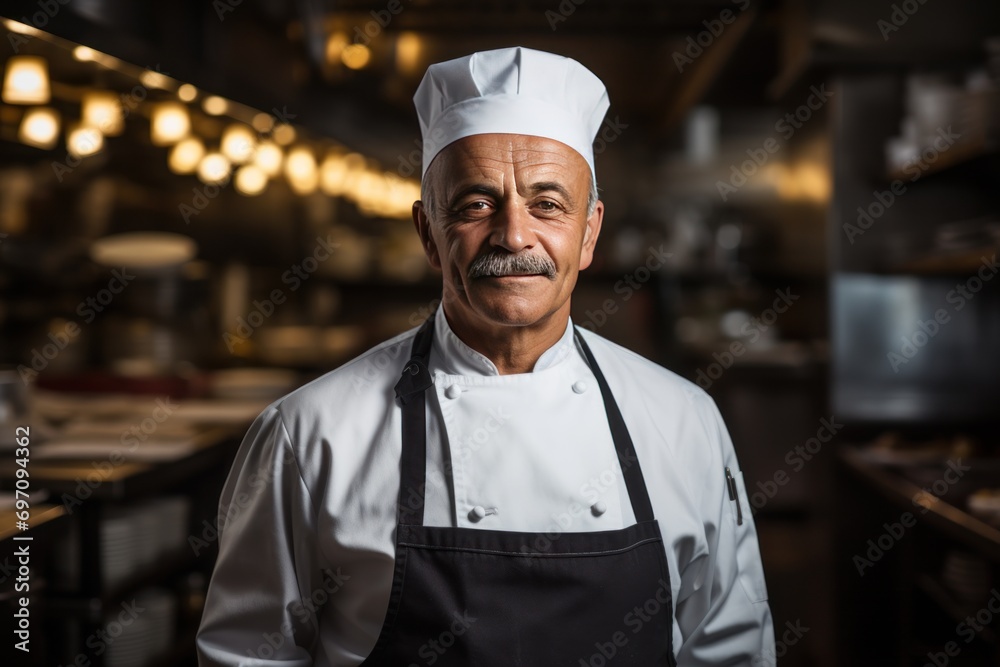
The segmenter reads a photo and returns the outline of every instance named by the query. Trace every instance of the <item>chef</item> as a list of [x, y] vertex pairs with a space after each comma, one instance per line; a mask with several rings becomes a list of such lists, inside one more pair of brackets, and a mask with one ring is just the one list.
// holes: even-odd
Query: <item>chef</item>
[[413, 205], [413, 219], [430, 264], [442, 273], [442, 304], [422, 325], [378, 346], [272, 404], [255, 420], [240, 449], [221, 498], [219, 554], [197, 640], [200, 666], [547, 667], [762, 665], [774, 663], [773, 630], [754, 523], [733, 445], [714, 402], [699, 387], [594, 333], [575, 327], [568, 314], [578, 272], [589, 267], [605, 208], [597, 198], [592, 144], [610, 102], [601, 80], [574, 60], [524, 47], [483, 52], [430, 66], [414, 97], [423, 137], [422, 199]]

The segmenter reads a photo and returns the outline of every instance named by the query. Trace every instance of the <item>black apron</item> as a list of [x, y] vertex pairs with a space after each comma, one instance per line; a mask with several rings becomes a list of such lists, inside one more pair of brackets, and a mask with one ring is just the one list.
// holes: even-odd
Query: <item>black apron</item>
[[433, 314], [415, 335], [411, 357], [395, 389], [402, 404], [402, 452], [395, 564], [389, 607], [377, 644], [362, 667], [529, 667], [676, 666], [672, 650], [673, 618], [668, 568], [664, 546], [627, 427], [591, 351], [577, 331], [576, 336], [602, 392], [609, 424], [637, 523], [620, 530], [548, 534], [549, 539], [539, 540], [540, 534], [423, 525], [426, 454], [425, 390], [434, 385], [426, 365], [433, 335]]

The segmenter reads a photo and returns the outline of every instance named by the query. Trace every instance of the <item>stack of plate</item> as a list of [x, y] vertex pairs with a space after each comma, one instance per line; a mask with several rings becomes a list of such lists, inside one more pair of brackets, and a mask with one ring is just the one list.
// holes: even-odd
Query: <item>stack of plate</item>
[[110, 508], [106, 513], [101, 526], [102, 576], [106, 586], [113, 588], [137, 573], [148, 569], [164, 556], [180, 551], [187, 540], [190, 499], [179, 496], [158, 499], [132, 506]]
[[109, 614], [105, 621], [105, 634], [108, 638], [105, 664], [109, 667], [141, 667], [162, 656], [171, 648], [175, 632], [176, 608], [176, 599], [168, 590], [149, 587], [136, 594], [133, 607], [126, 604], [123, 608], [143, 610], [135, 615], [124, 614], [124, 619], [120, 618], [121, 609]]
[[100, 547], [102, 574], [103, 581], [106, 586], [112, 588], [122, 584], [142, 568], [146, 563], [144, 556], [145, 544], [149, 538], [148, 532], [138, 529], [134, 513], [130, 508], [109, 510], [102, 521], [100, 531]]
[[183, 496], [177, 496], [159, 499], [153, 507], [153, 515], [148, 522], [156, 527], [157, 540], [156, 544], [157, 556], [169, 555], [183, 550], [186, 546], [189, 534], [189, 516], [191, 503], [190, 498]]

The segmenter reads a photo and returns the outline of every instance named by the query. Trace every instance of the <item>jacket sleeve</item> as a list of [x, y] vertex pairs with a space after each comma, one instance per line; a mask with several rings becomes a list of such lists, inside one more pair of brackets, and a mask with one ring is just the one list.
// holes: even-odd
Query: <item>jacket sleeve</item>
[[[776, 663], [773, 626], [753, 515], [731, 439], [714, 402], [706, 395], [702, 395], [701, 416], [708, 440], [705, 444], [709, 459], [703, 494], [699, 503], [709, 551], [696, 571], [689, 595], [677, 603], [677, 621], [683, 641], [677, 653], [679, 666], [690, 667], [737, 665], [766, 666], [773, 667]], [[725, 474], [726, 466], [730, 469], [735, 482], [740, 511], [730, 497]]]
[[318, 590], [313, 559], [316, 515], [309, 492], [301, 477], [278, 407], [271, 405], [256, 419], [243, 440], [222, 492], [218, 518], [219, 552], [196, 641], [199, 666], [258, 667], [277, 665], [284, 667], [305, 667], [313, 663], [311, 655], [318, 635], [314, 591]]

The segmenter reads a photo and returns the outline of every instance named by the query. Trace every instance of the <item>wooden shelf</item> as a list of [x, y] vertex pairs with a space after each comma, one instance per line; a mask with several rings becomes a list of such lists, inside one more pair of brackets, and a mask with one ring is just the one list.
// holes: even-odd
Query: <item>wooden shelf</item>
[[868, 481], [880, 493], [894, 504], [908, 510], [915, 510], [914, 499], [919, 494], [928, 501], [923, 506], [927, 511], [918, 513], [918, 520], [925, 522], [949, 537], [982, 555], [995, 563], [1000, 563], [1000, 530], [984, 522], [942, 499], [922, 493], [922, 489], [884, 465], [872, 461], [856, 448], [846, 447], [840, 450], [840, 458], [859, 475]]
[[[958, 143], [944, 151], [939, 152], [934, 162], [925, 164], [926, 168], [922, 168], [918, 180], [934, 174], [940, 173], [984, 157], [997, 153], [998, 147], [985, 141], [970, 142]], [[910, 183], [914, 176], [913, 172], [902, 168], [894, 168], [887, 171], [887, 178], [889, 182], [900, 180], [906, 183]]]

